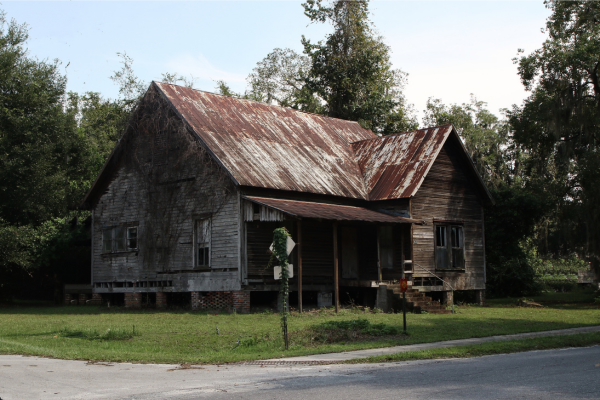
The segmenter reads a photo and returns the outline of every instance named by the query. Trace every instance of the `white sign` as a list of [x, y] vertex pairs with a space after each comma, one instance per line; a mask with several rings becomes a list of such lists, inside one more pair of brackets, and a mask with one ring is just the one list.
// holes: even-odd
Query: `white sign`
[[[292, 251], [294, 248], [296, 244], [288, 235], [286, 243], [286, 249], [288, 257], [289, 255]], [[273, 243], [272, 243], [269, 248], [270, 251], [273, 252]]]
[[[274, 269], [274, 279], [278, 280], [281, 279], [281, 274], [282, 272], [281, 267], [277, 266], [275, 266]], [[288, 272], [288, 278], [293, 278], [293, 264], [288, 264], [287, 270]]]

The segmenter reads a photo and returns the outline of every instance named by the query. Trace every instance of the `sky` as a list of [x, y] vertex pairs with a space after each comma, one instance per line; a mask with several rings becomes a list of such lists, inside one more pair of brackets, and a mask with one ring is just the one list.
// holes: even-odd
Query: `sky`
[[[68, 90], [77, 92], [96, 91], [108, 98], [118, 98], [118, 87], [108, 78], [121, 66], [117, 53], [125, 53], [132, 58], [135, 74], [146, 83], [160, 79], [163, 72], [177, 73], [195, 78], [195, 88], [215, 92], [215, 80], [224, 80], [237, 92], [246, 88], [246, 78], [259, 61], [275, 48], [290, 48], [302, 53], [301, 36], [305, 36], [313, 41], [322, 40], [331, 29], [331, 25], [313, 24], [303, 14], [302, 1], [282, 0], [278, 1], [183, 1], [179, 2], [143, 1], [96, 1], [42, 2], [8, 1], [1, 4], [8, 18], [29, 25], [28, 54], [39, 59], [60, 60], [62, 70], [68, 77]], [[470, 102], [471, 94], [488, 103], [489, 110], [499, 115], [501, 109], [520, 104], [528, 94], [523, 88], [512, 60], [520, 47], [528, 53], [540, 47], [546, 37], [541, 31], [550, 12], [541, 1], [381, 1], [375, 0], [370, 3], [371, 20], [392, 51], [391, 59], [394, 67], [409, 73], [405, 96], [421, 118], [429, 98], [439, 98], [446, 104]]]

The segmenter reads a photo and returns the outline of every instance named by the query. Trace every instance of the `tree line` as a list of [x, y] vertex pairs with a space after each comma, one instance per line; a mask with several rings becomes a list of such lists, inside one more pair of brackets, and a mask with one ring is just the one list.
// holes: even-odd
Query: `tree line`
[[[308, 0], [301, 6], [310, 23], [331, 25], [331, 32], [316, 44], [302, 36], [302, 55], [290, 49], [273, 49], [249, 74], [245, 91], [237, 94], [223, 80], [215, 83], [219, 93], [359, 122], [364, 127], [382, 135], [451, 123], [455, 125], [478, 170], [497, 202], [485, 210], [488, 288], [494, 295], [520, 295], [533, 293], [541, 288], [535, 278], [539, 266], [556, 259], [570, 261], [577, 269], [590, 264], [600, 271], [600, 158], [599, 144], [600, 108], [600, 84], [597, 77], [600, 60], [600, 4], [593, 1], [545, 2], [551, 13], [545, 27], [547, 38], [539, 50], [514, 58], [520, 79], [529, 94], [522, 104], [505, 109], [500, 117], [489, 111], [485, 102], [473, 97], [465, 104], [444, 104], [441, 99], [429, 98], [420, 124], [403, 92], [408, 76], [390, 62], [390, 48], [371, 22], [368, 0]], [[147, 85], [135, 75], [132, 58], [120, 53], [122, 67], [110, 77], [120, 88], [118, 99], [109, 99], [96, 92], [76, 93], [66, 91], [66, 77], [59, 72], [60, 61], [39, 61], [27, 52], [28, 28], [1, 13], [0, 25], [0, 299], [24, 295], [26, 288], [38, 287], [40, 297], [58, 296], [63, 283], [89, 282], [89, 214], [77, 208], [119, 138]], [[163, 73], [161, 80], [193, 87], [194, 81], [173, 73]]]

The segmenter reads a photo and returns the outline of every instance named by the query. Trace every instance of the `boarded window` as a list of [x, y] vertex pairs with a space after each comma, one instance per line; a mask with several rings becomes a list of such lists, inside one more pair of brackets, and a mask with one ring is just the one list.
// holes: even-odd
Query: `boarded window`
[[112, 252], [112, 228], [108, 229], [103, 230], [102, 235], [103, 247], [102, 245], [103, 252]]
[[451, 243], [452, 249], [452, 268], [464, 269], [464, 249], [463, 230], [462, 226], [450, 226], [452, 239]]
[[210, 252], [211, 228], [210, 219], [200, 219], [195, 221], [195, 227], [194, 231], [195, 241], [195, 267], [210, 267]]
[[463, 227], [458, 225], [435, 225], [435, 251], [436, 269], [464, 269], [464, 244]]

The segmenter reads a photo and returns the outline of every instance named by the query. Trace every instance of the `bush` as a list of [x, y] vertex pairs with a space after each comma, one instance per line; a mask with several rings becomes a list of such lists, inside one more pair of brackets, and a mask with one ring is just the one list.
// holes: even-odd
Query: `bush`
[[89, 340], [98, 340], [102, 341], [115, 340], [127, 340], [139, 335], [139, 333], [133, 331], [133, 327], [131, 330], [119, 328], [109, 328], [105, 331], [100, 332], [95, 329], [88, 329], [76, 330], [65, 328], [58, 332], [58, 336], [69, 338], [77, 338]]
[[578, 258], [574, 255], [563, 259], [542, 259], [532, 254], [530, 261], [534, 269], [536, 282], [544, 289], [550, 289], [563, 292], [567, 291], [571, 291], [577, 287], [578, 275], [578, 270], [589, 269], [589, 264], [585, 261]]
[[329, 321], [315, 326], [314, 329], [318, 331], [329, 330], [355, 331], [373, 336], [377, 336], [394, 335], [400, 333], [400, 328], [382, 323], [377, 324], [373, 324], [369, 321], [365, 319], [355, 319], [357, 320], [341, 321]]

